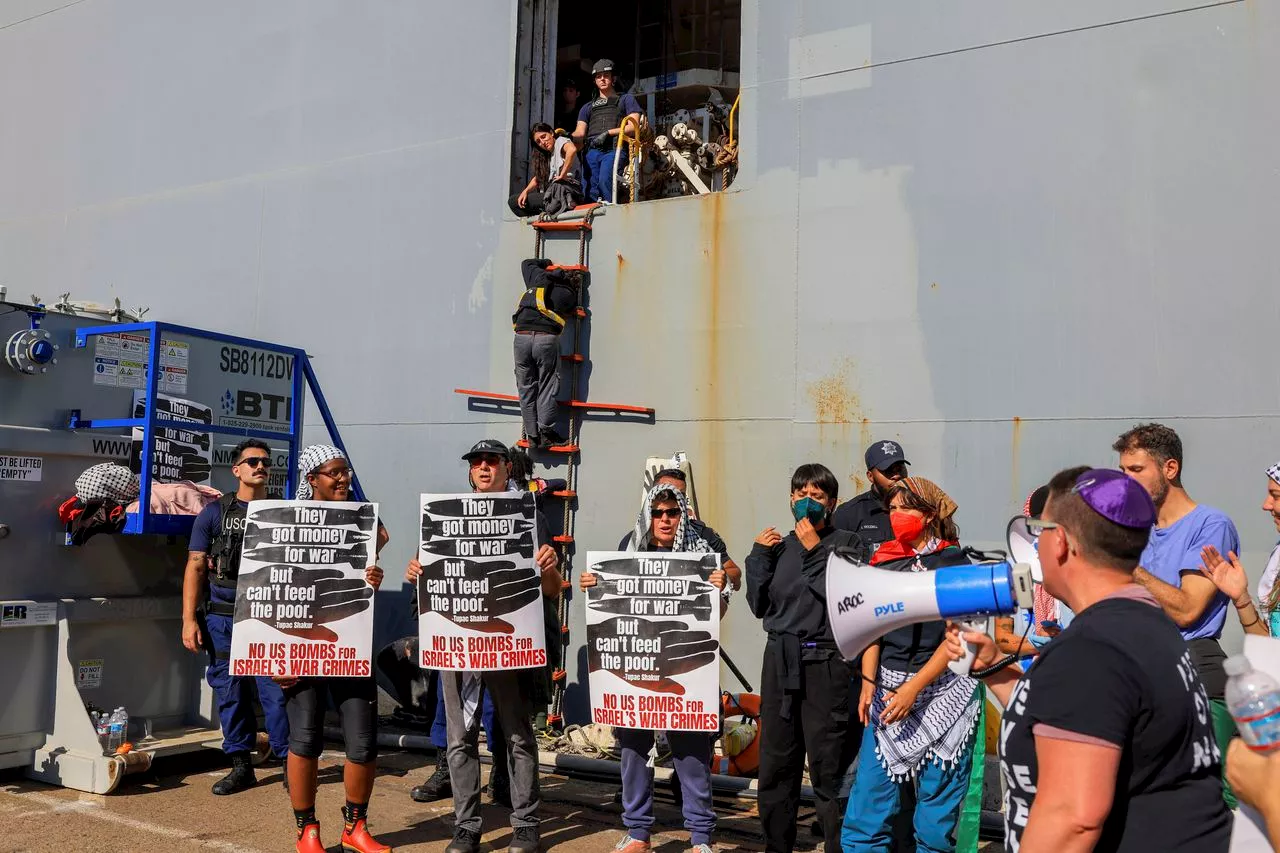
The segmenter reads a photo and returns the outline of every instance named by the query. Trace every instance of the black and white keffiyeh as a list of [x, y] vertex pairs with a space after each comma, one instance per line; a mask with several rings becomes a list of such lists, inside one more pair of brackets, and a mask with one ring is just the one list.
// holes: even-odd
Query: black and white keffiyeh
[[[1259, 581], [1257, 591], [1258, 601], [1262, 608], [1264, 617], [1269, 618], [1271, 601], [1280, 571], [1280, 542], [1271, 553], [1266, 567]], [[1266, 470], [1267, 476], [1275, 483], [1280, 484], [1280, 461]]]
[[[958, 676], [948, 668], [934, 681], [923, 688], [905, 717], [887, 726], [878, 722], [885, 708], [884, 690], [877, 690], [871, 706], [871, 715], [874, 719], [877, 757], [891, 779], [897, 782], [913, 779], [925, 762], [932, 761], [946, 767], [960, 760], [973, 735], [981, 708], [976, 681], [966, 676]], [[894, 689], [907, 681], [910, 675], [881, 666], [879, 673], [880, 687]]]
[[338, 448], [330, 445], [318, 444], [308, 446], [299, 454], [298, 465], [299, 480], [295, 495], [297, 500], [309, 500], [313, 498], [313, 490], [306, 477], [326, 463], [335, 459], [347, 459], [345, 453]]
[[127, 467], [112, 463], [103, 463], [88, 468], [78, 477], [75, 483], [76, 496], [84, 501], [108, 499], [124, 506], [140, 497], [140, 481], [138, 476]]
[[706, 553], [714, 553], [714, 548], [697, 533], [690, 521], [688, 502], [684, 494], [667, 484], [658, 484], [651, 488], [645, 498], [634, 529], [627, 546], [627, 551], [634, 552], [649, 550], [651, 543], [651, 509], [654, 502], [660, 498], [677, 501], [681, 513], [672, 548], [673, 552]]

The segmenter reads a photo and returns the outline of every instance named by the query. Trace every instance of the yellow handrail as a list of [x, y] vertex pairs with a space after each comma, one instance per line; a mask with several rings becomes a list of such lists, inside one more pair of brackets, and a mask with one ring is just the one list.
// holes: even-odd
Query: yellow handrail
[[[613, 189], [612, 196], [616, 204], [618, 175], [617, 168], [617, 159], [621, 152], [622, 143], [625, 137], [628, 143], [629, 161], [634, 160], [638, 161], [638, 154], [641, 144], [640, 135], [641, 131], [639, 121], [630, 115], [625, 115], [618, 129], [613, 176]], [[629, 190], [630, 202], [637, 201], [639, 178], [639, 163], [635, 162], [633, 177]], [[629, 121], [634, 127], [634, 137], [627, 137], [626, 130]]]
[[741, 98], [741, 93], [736, 98], [731, 108], [728, 121], [729, 139], [729, 145], [733, 146], [735, 141], [734, 132], [734, 121], [735, 115], [738, 109]]

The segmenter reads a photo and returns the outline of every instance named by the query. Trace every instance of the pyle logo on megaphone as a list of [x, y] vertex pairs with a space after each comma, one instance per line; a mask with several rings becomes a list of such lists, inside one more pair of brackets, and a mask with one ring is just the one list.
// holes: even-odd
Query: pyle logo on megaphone
[[905, 608], [905, 602], [900, 601], [895, 603], [878, 606], [874, 608], [874, 616], [876, 619], [895, 614], [899, 614], [903, 612]]

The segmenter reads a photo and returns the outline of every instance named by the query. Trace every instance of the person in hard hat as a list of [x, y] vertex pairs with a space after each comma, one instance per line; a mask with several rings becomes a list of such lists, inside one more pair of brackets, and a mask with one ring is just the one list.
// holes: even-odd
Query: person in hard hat
[[[691, 841], [690, 853], [711, 853], [711, 838], [717, 824], [712, 802], [710, 763], [712, 755], [712, 737], [704, 731], [666, 731], [665, 736], [671, 751], [681, 794], [680, 803]], [[615, 732], [621, 755], [623, 824], [628, 833], [613, 848], [622, 853], [640, 853], [651, 850], [651, 835], [654, 824], [653, 805], [653, 770], [648, 763], [648, 756], [656, 735], [652, 730], [616, 727]], [[694, 529], [683, 492], [666, 483], [656, 483], [649, 491], [635, 526], [623, 543], [623, 550], [634, 552], [716, 553], [714, 547]], [[717, 590], [726, 591], [728, 577], [722, 567], [711, 573], [708, 580]], [[598, 584], [598, 575], [588, 571], [580, 574], [579, 587], [585, 592]]]
[[[455, 810], [454, 835], [445, 853], [479, 853], [481, 843], [480, 768], [478, 745], [480, 694], [490, 693], [497, 720], [506, 739], [512, 808], [511, 823], [514, 832], [507, 853], [534, 853], [540, 849], [538, 756], [531, 720], [534, 710], [550, 697], [546, 670], [537, 668], [477, 672], [441, 671], [448, 737], [448, 758]], [[517, 488], [511, 478], [510, 450], [501, 442], [491, 438], [476, 443], [462, 458], [469, 466], [468, 481], [476, 493], [500, 493]], [[536, 515], [538, 549], [533, 558], [540, 575], [540, 590], [544, 599], [557, 599], [563, 586], [556, 551], [548, 544], [551, 533], [540, 511]], [[409, 562], [405, 578], [415, 584], [422, 575], [422, 564], [415, 558]]]
[[[315, 807], [319, 762], [324, 742], [323, 721], [330, 700], [340, 714], [346, 760], [342, 771], [346, 803], [343, 808], [344, 827], [341, 837], [342, 850], [354, 853], [385, 853], [393, 849], [374, 840], [367, 827], [368, 808], [376, 773], [377, 684], [371, 670], [366, 677], [278, 677], [274, 679], [284, 688], [290, 724], [288, 774], [290, 781], [290, 796], [298, 830], [297, 853], [323, 853]], [[312, 445], [300, 452], [298, 464], [299, 482], [295, 496], [297, 500], [351, 501], [353, 473], [344, 451], [328, 445]], [[376, 592], [385, 575], [376, 562], [365, 569], [364, 579]], [[377, 533], [375, 551], [380, 551], [390, 537], [380, 522]]]
[[622, 121], [628, 116], [638, 122], [642, 113], [638, 100], [631, 94], [619, 94], [615, 88], [617, 80], [614, 63], [608, 59], [600, 59], [593, 67], [592, 74], [598, 93], [597, 97], [581, 108], [572, 136], [579, 149], [586, 149], [584, 161], [586, 200], [613, 203], [613, 176], [616, 165], [617, 141]]
[[249, 501], [265, 499], [272, 461], [270, 446], [258, 439], [247, 439], [233, 448], [231, 472], [238, 482], [237, 490], [206, 506], [194, 519], [183, 585], [183, 618], [182, 635], [184, 646], [192, 652], [207, 651], [210, 659], [205, 677], [215, 694], [223, 737], [223, 751], [231, 758], [232, 770], [212, 786], [213, 794], [230, 795], [257, 784], [251, 758], [256, 746], [257, 724], [253, 698], [254, 685], [264, 713], [273, 762], [282, 765], [288, 752], [289, 726], [285, 710], [285, 700], [279, 686], [267, 677], [240, 677], [231, 675], [229, 668], [235, 600], [247, 507]]
[[798, 467], [791, 477], [790, 506], [795, 525], [785, 538], [773, 526], [763, 529], [745, 563], [747, 602], [767, 632], [761, 675], [761, 735], [758, 801], [766, 849], [770, 853], [789, 853], [795, 848], [801, 785], [806, 756], [825, 853], [840, 852], [840, 788], [853, 751], [849, 736], [850, 684], [853, 668], [840, 656], [829, 621], [825, 599], [827, 560], [833, 548], [849, 547], [861, 552], [866, 550], [855, 534], [834, 528], [829, 521], [838, 497], [839, 482], [825, 465], [810, 463]]
[[1143, 485], [1119, 471], [1079, 467], [1062, 470], [1050, 480], [1050, 494], [1040, 520], [1031, 521], [1045, 588], [1077, 614], [1069, 627], [1043, 649], [1035, 665], [1024, 674], [985, 634], [950, 628], [947, 649], [953, 661], [965, 656], [962, 640], [976, 646], [971, 672], [1004, 709], [1000, 726], [1000, 763], [1005, 783], [1005, 850], [1092, 850], [1119, 853], [1226, 853], [1232, 840], [1232, 814], [1224, 802], [1220, 751], [1216, 744], [1207, 691], [1192, 651], [1154, 593], [1134, 576], [1158, 518], [1158, 506]]

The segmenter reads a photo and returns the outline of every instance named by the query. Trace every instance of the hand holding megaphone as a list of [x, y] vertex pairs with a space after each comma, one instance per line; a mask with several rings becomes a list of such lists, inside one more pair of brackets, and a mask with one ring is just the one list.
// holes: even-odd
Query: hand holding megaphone
[[963, 664], [963, 671], [957, 674], [967, 674], [974, 668], [983, 668], [993, 665], [1001, 656], [993, 638], [984, 631], [967, 628], [965, 623], [949, 622], [945, 641], [948, 653], [952, 660], [949, 665], [954, 671], [957, 664]]

